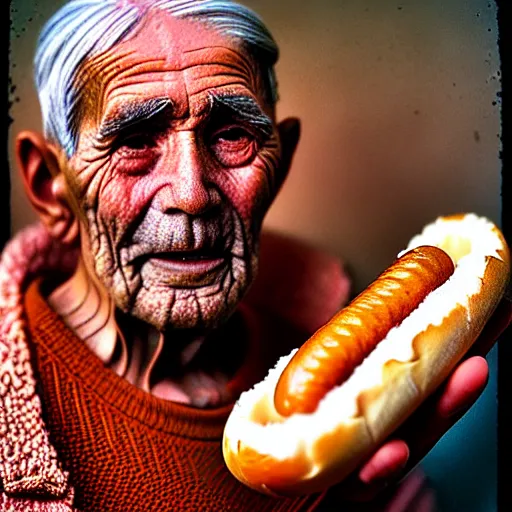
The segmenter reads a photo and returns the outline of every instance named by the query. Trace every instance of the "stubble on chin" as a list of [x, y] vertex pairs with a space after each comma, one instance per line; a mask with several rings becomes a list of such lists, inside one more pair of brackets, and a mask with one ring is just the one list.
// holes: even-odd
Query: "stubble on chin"
[[206, 287], [192, 288], [170, 288], [142, 287], [137, 295], [135, 303], [130, 313], [151, 324], [161, 331], [167, 331], [171, 329], [210, 329], [218, 326], [228, 319], [235, 309], [247, 290], [251, 274], [245, 262], [232, 261], [228, 264], [228, 268], [220, 283]]
[[[235, 310], [252, 283], [257, 271], [258, 258], [257, 235], [244, 227], [243, 223], [237, 214], [232, 213], [232, 238], [228, 255], [225, 263], [214, 280], [209, 285], [181, 287], [168, 285], [169, 277], [162, 269], [155, 270], [148, 262], [138, 267], [130, 256], [130, 251], [124, 251], [119, 240], [115, 238], [116, 229], [109, 228], [92, 211], [87, 214], [88, 224], [87, 235], [90, 241], [83, 249], [91, 255], [88, 267], [93, 268], [97, 278], [104, 286], [116, 305], [121, 311], [137, 318], [163, 332], [175, 329], [211, 329], [217, 327], [226, 321]], [[165, 273], [159, 276], [160, 271]]]

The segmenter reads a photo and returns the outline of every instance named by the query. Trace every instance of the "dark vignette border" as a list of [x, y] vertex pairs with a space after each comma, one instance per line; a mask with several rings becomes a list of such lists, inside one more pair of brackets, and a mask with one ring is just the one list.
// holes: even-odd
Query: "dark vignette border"
[[[512, 510], [512, 490], [509, 481], [512, 453], [509, 448], [509, 442], [512, 435], [512, 377], [510, 367], [512, 363], [512, 325], [502, 335], [499, 342], [498, 377], [498, 511], [503, 512]], [[512, 245], [512, 177], [508, 170], [511, 151], [510, 146], [510, 111], [507, 100], [507, 88], [512, 79], [512, 72], [507, 51], [510, 46], [509, 27], [506, 20], [511, 20], [510, 16], [512, 9], [509, 0], [496, 0], [498, 21], [499, 37], [498, 41], [501, 64], [502, 101], [501, 106], [501, 130], [502, 150], [500, 155], [502, 163], [502, 228], [509, 245]], [[9, 171], [8, 148], [8, 136], [11, 123], [10, 108], [13, 95], [12, 85], [9, 74], [10, 40], [10, 13], [11, 5], [10, 1], [1, 3], [4, 15], [0, 15], [0, 24], [4, 27], [2, 34], [1, 70], [5, 104], [4, 119], [2, 126], [2, 178], [0, 182], [0, 251], [10, 238], [11, 214], [11, 183]], [[512, 282], [508, 291], [509, 298], [512, 302]]]
[[[510, 458], [512, 454], [509, 449], [510, 439], [512, 432], [511, 396], [512, 390], [512, 375], [510, 369], [512, 358], [512, 325], [502, 335], [498, 343], [498, 483], [498, 511], [503, 512], [512, 510], [512, 491], [510, 483]], [[509, 33], [510, 28], [505, 20], [510, 20], [511, 7], [509, 0], [496, 0], [498, 20], [498, 41], [501, 64], [501, 86], [502, 90], [501, 115], [501, 133], [502, 147], [500, 156], [502, 164], [502, 188], [501, 192], [502, 208], [502, 229], [509, 246], [512, 244], [512, 178], [510, 174], [510, 127], [507, 88], [512, 76], [507, 47], [510, 48]], [[512, 282], [508, 289], [508, 298], [512, 301]]]
[[10, 117], [10, 92], [12, 85], [9, 74], [10, 38], [10, 12], [11, 4], [10, 0], [1, 4], [4, 15], [0, 15], [0, 24], [5, 27], [0, 31], [3, 35], [1, 58], [2, 82], [4, 85], [4, 95], [6, 107], [4, 114], [4, 123], [2, 123], [2, 147], [0, 191], [0, 251], [10, 237], [11, 217], [10, 199], [11, 185], [8, 155], [8, 138], [9, 128], [12, 121]]

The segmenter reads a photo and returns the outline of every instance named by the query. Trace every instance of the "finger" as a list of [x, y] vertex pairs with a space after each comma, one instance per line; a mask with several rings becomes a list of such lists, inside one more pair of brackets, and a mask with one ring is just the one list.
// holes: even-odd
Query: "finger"
[[399, 485], [393, 497], [389, 502], [386, 508], [386, 512], [396, 512], [399, 510], [407, 510], [406, 507], [414, 498], [420, 490], [425, 484], [426, 480], [426, 476], [421, 468], [417, 468], [406, 478]]
[[403, 473], [405, 473], [418, 464], [430, 451], [447, 431], [456, 424], [481, 395], [488, 381], [488, 366], [486, 361], [483, 357], [492, 347], [496, 340], [510, 324], [512, 316], [512, 303], [506, 296], [500, 303], [479, 337], [463, 361], [449, 378], [444, 386], [427, 399], [413, 415], [394, 435], [406, 441], [410, 449], [410, 457]]
[[485, 387], [487, 381], [488, 369], [485, 359], [478, 356], [463, 363], [450, 378], [445, 386], [423, 404], [416, 412], [393, 436], [394, 440], [390, 441], [381, 447], [363, 467], [359, 473], [360, 484], [353, 478], [347, 480], [347, 492], [351, 499], [358, 501], [376, 495], [390, 483], [399, 479], [401, 475], [405, 474], [419, 462], [447, 431], [477, 399]]
[[378, 450], [362, 468], [359, 473], [359, 478], [363, 483], [368, 484], [377, 481], [392, 480], [394, 475], [398, 475], [401, 470], [405, 467], [409, 457], [409, 450], [407, 444], [401, 440], [394, 440], [388, 442]]
[[467, 411], [483, 392], [487, 378], [487, 365], [481, 357], [477, 360], [469, 361], [467, 365], [463, 365], [455, 372], [446, 385], [433, 395], [393, 434], [398, 436], [406, 442], [410, 451], [409, 459], [404, 470], [404, 475], [417, 465], [437, 443], [442, 437]]
[[385, 444], [377, 450], [369, 460], [364, 464], [360, 470], [353, 473], [341, 483], [336, 486], [336, 492], [346, 500], [361, 503], [372, 501], [377, 495], [382, 494], [383, 490], [392, 482], [397, 482], [407, 462], [409, 455], [409, 450], [406, 443], [400, 440], [396, 439]]
[[421, 468], [417, 468], [406, 478], [401, 482], [393, 496], [382, 511], [387, 512], [433, 512], [434, 508], [428, 508], [434, 506], [435, 500], [434, 491], [426, 487], [427, 479], [425, 474]]
[[439, 512], [435, 491], [431, 488], [427, 487], [421, 491], [409, 508], [404, 511], [411, 512]]
[[[379, 455], [380, 449], [361, 470], [357, 477], [353, 474], [338, 486], [340, 493], [347, 499], [358, 502], [365, 502], [372, 500], [386, 489], [385, 494], [389, 493], [389, 485], [416, 466], [441, 438], [465, 413], [484, 391], [488, 378], [488, 365], [483, 357], [475, 356], [464, 361], [454, 372], [445, 385], [424, 402], [407, 422], [395, 432], [394, 436], [403, 439], [402, 443], [409, 447], [409, 457], [405, 465], [401, 468], [397, 456], [396, 464], [388, 464], [389, 472], [386, 476], [386, 456], [384, 451]], [[510, 301], [503, 299], [492, 318], [482, 333], [481, 341], [475, 350], [479, 353], [486, 353], [498, 337], [510, 323], [512, 310]], [[435, 510], [435, 498], [432, 493], [427, 493], [414, 505], [420, 510]], [[381, 461], [377, 462], [381, 456]]]
[[455, 371], [449, 379], [439, 400], [437, 407], [437, 412], [441, 417], [448, 418], [467, 408], [473, 404], [480, 395], [487, 384], [489, 372], [487, 362], [483, 357], [475, 356], [463, 362]]
[[487, 382], [488, 368], [485, 359], [475, 356], [461, 365], [450, 378], [446, 386], [424, 403], [416, 413], [393, 435], [401, 440], [390, 441], [382, 446], [362, 468], [357, 479], [354, 474], [339, 487], [344, 496], [353, 501], [364, 501], [372, 500], [386, 488], [417, 465], [447, 431], [458, 421], [481, 394]]
[[[382, 470], [386, 465], [386, 455], [382, 457], [382, 462], [377, 462], [380, 450], [368, 462], [357, 475], [352, 475], [336, 487], [338, 493], [346, 499], [359, 503], [366, 503], [378, 496], [383, 497], [390, 494], [392, 481], [397, 481], [400, 475], [405, 475], [414, 468], [442, 437], [465, 413], [484, 391], [488, 378], [488, 365], [484, 358], [474, 354], [485, 355], [510, 323], [512, 316], [512, 303], [505, 297], [498, 306], [495, 312], [465, 360], [454, 372], [445, 385], [425, 401], [407, 422], [395, 432], [394, 436], [404, 439], [403, 443], [410, 448], [407, 463], [401, 469], [399, 464], [389, 464], [390, 472], [386, 475]], [[403, 481], [409, 486], [405, 494], [398, 492], [390, 501], [386, 512], [395, 512], [399, 510], [411, 510], [419, 512], [428, 512], [435, 511], [437, 506], [433, 490], [423, 492], [410, 508], [400, 509], [410, 496], [418, 485], [416, 477], [409, 481], [410, 476]], [[416, 474], [417, 469], [410, 474]]]

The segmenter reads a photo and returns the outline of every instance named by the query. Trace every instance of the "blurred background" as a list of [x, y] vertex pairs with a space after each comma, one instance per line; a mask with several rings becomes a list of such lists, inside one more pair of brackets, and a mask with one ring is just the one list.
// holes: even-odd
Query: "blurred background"
[[[302, 136], [290, 176], [267, 218], [267, 226], [320, 247], [342, 258], [353, 277], [354, 292], [359, 292], [379, 274], [422, 226], [441, 215], [470, 210], [500, 222], [500, 77], [495, 3], [481, 0], [359, 0], [300, 2], [288, 0], [248, 0], [243, 2], [262, 16], [280, 46], [281, 56], [277, 67], [280, 95], [277, 117], [298, 116], [302, 121]], [[442, 511], [493, 512], [496, 508], [496, 365], [497, 348], [490, 353], [491, 378], [484, 394], [463, 420], [442, 439], [423, 464], [437, 492]], [[31, 76], [31, 62], [38, 32], [46, 19], [64, 2], [54, 0], [11, 0], [11, 116], [10, 145], [20, 129], [40, 129], [40, 114]], [[13, 233], [36, 218], [22, 192], [14, 163], [11, 159]]]

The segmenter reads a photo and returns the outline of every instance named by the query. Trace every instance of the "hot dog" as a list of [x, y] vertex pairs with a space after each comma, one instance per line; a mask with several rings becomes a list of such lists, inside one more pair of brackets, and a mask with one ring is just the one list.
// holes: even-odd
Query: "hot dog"
[[450, 257], [440, 248], [429, 246], [421, 246], [404, 254], [348, 306], [332, 318], [330, 322], [314, 334], [297, 352], [285, 369], [276, 387], [274, 403], [277, 412], [284, 416], [288, 416], [293, 413], [312, 413], [326, 393], [336, 386], [342, 384], [352, 372], [371, 352], [392, 328], [399, 324], [425, 299], [428, 294], [441, 285], [453, 274], [454, 266]]
[[[226, 423], [223, 440], [223, 455], [228, 468], [237, 479], [256, 490], [275, 496], [305, 494], [321, 491], [341, 481], [352, 472], [382, 444], [446, 378], [475, 341], [503, 295], [509, 279], [510, 269], [509, 250], [501, 233], [491, 221], [471, 214], [439, 218], [411, 240], [405, 252], [427, 245], [437, 247], [449, 255], [455, 267], [452, 276], [427, 294], [416, 307], [404, 306], [408, 309], [399, 314], [399, 325], [392, 327], [393, 321], [385, 321], [389, 330], [368, 355], [365, 349], [356, 349], [357, 357], [342, 359], [348, 365], [343, 370], [331, 369], [332, 359], [313, 357], [313, 364], [319, 367], [306, 378], [309, 389], [314, 389], [317, 377], [332, 371], [336, 374], [333, 389], [322, 381], [319, 387], [326, 396], [316, 396], [309, 405], [308, 396], [304, 395], [307, 412], [296, 412], [294, 404], [280, 414], [279, 400], [296, 392], [286, 379], [287, 372], [300, 372], [301, 356], [288, 368], [297, 350], [280, 359], [264, 380], [240, 396]], [[403, 288], [397, 294], [392, 291], [386, 301], [393, 312], [403, 306]], [[278, 408], [274, 403], [277, 385], [283, 376], [284, 395], [277, 396]], [[315, 335], [321, 344], [324, 333], [329, 332], [331, 321]], [[363, 328], [375, 329], [365, 316], [360, 318]]]

